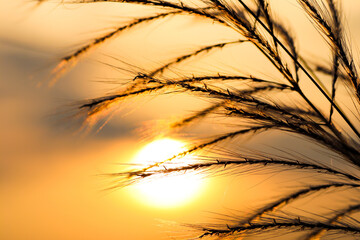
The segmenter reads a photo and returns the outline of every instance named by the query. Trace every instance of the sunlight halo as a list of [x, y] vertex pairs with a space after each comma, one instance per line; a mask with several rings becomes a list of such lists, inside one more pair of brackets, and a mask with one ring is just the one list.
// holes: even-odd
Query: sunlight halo
[[[200, 175], [189, 172], [185, 174], [182, 171], [181, 173], [164, 176], [158, 176], [135, 185], [137, 196], [140, 200], [148, 205], [161, 208], [177, 207], [178, 206], [183, 205], [189, 202], [197, 196], [201, 190], [202, 184], [202, 179]], [[165, 160], [186, 150], [185, 143], [174, 139], [164, 138], [152, 142], [143, 147], [135, 157], [133, 162], [144, 166], [157, 162]], [[191, 156], [187, 156], [180, 159], [175, 159], [165, 165], [168, 168], [179, 166], [183, 166], [191, 160]]]

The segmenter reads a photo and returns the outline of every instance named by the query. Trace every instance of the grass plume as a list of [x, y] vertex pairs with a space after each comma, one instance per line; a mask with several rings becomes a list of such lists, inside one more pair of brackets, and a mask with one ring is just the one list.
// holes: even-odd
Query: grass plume
[[[184, 52], [153, 67], [141, 66], [141, 71], [131, 75], [126, 86], [110, 94], [83, 101], [76, 109], [85, 113], [88, 119], [119, 105], [126, 99], [136, 96], [185, 93], [207, 101], [209, 105], [170, 124], [170, 129], [180, 131], [184, 126], [193, 127], [216, 115], [224, 125], [231, 122], [232, 130], [210, 135], [198, 142], [192, 144], [183, 152], [144, 167], [139, 167], [129, 171], [106, 174], [114, 180], [113, 189], [134, 184], [152, 177], [191, 172], [213, 173], [218, 172], [248, 175], [260, 172], [267, 176], [266, 170], [272, 171], [305, 174], [312, 174], [311, 182], [294, 184], [292, 191], [285, 192], [279, 197], [259, 207], [244, 217], [232, 216], [221, 225], [189, 225], [199, 231], [198, 238], [213, 237], [235, 237], [256, 236], [266, 232], [278, 233], [282, 230], [300, 233], [301, 239], [316, 239], [334, 234], [344, 238], [353, 236], [358, 237], [360, 233], [360, 220], [355, 215], [360, 209], [360, 127], [360, 83], [357, 66], [348, 42], [340, 2], [335, 0], [297, 0], [297, 4], [308, 17], [328, 48], [328, 61], [313, 61], [303, 54], [296, 38], [296, 27], [290, 27], [277, 17], [271, 0], [220, 0], [178, 1], [156, 0], [76, 0], [63, 2], [70, 4], [131, 4], [142, 5], [158, 12], [154, 15], [140, 17], [102, 36], [97, 37], [62, 59], [54, 70], [55, 76], [76, 63], [86, 53], [123, 32], [139, 25], [139, 29], [146, 28], [146, 24], [173, 15], [181, 17], [191, 15], [199, 19], [206, 19], [205, 24], [212, 24], [230, 31], [237, 37], [206, 44], [195, 50]], [[209, 156], [201, 157], [199, 151], [205, 151], [224, 142], [235, 142], [243, 136], [258, 136], [265, 132], [277, 132], [290, 134], [301, 141], [305, 139], [325, 152], [324, 157], [337, 159], [341, 164], [336, 166], [328, 161], [297, 157], [283, 151], [281, 156], [268, 152], [254, 156], [244, 152], [232, 157], [222, 152], [214, 158]], [[201, 73], [188, 70], [189, 60], [197, 61], [199, 56], [209, 57], [207, 53], [224, 51], [228, 45], [236, 46], [243, 45], [256, 51], [273, 71], [263, 77], [261, 66], [253, 67], [259, 70], [246, 75], [242, 65], [236, 67], [236, 74], [211, 68]], [[290, 209], [299, 202], [310, 196], [316, 199], [326, 195], [332, 203], [337, 201], [329, 192], [334, 189], [345, 192], [343, 204], [335, 205], [327, 215], [320, 218], [317, 212], [304, 216]], [[197, 160], [180, 166], [172, 166], [170, 162], [190, 154]], [[348, 96], [341, 95], [341, 89], [347, 90]], [[276, 148], [285, 148], [274, 143]], [[293, 149], [301, 148], [301, 143]], [[170, 74], [176, 72], [176, 77]]]

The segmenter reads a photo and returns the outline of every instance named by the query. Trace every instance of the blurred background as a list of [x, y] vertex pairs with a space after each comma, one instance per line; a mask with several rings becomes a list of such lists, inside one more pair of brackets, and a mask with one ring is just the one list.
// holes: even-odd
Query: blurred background
[[[0, 0], [0, 106], [1, 110], [0, 127], [0, 239], [18, 240], [27, 239], [168, 239], [172, 236], [186, 236], [192, 233], [176, 223], [204, 223], [217, 216], [209, 212], [230, 214], [243, 204], [249, 209], [264, 197], [264, 192], [260, 193], [254, 188], [260, 183], [270, 191], [276, 182], [266, 185], [261, 177], [228, 176], [205, 178], [201, 189], [188, 203], [170, 208], [148, 205], [131, 187], [112, 191], [103, 191], [109, 184], [109, 180], [100, 174], [122, 170], [120, 163], [130, 163], [138, 151], [155, 137], [159, 135], [190, 142], [212, 133], [216, 134], [227, 127], [215, 124], [218, 119], [211, 119], [207, 123], [191, 129], [169, 135], [161, 128], [161, 122], [179, 118], [209, 103], [184, 94], [173, 96], [147, 97], [128, 101], [112, 112], [110, 121], [101, 128], [101, 124], [85, 134], [79, 131], [81, 124], [73, 117], [75, 104], [82, 100], [103, 95], [119, 88], [127, 81], [129, 72], [135, 73], [144, 68], [151, 68], [186, 51], [209, 43], [231, 39], [235, 34], [192, 17], [164, 19], [159, 22], [137, 27], [106, 43], [89, 54], [74, 68], [66, 74], [53, 86], [48, 86], [51, 76], [51, 71], [62, 58], [93, 38], [103, 34], [135, 17], [150, 14], [152, 10], [142, 7], [111, 3], [99, 4], [79, 4], [67, 5], [52, 3], [37, 4], [31, 1], [14, 0], [10, 1]], [[316, 35], [311, 25], [294, 1], [274, 1], [277, 16], [295, 29], [300, 48], [306, 56], [329, 59], [322, 39]], [[230, 47], [198, 61], [191, 62], [190, 67], [199, 74], [209, 68], [237, 72], [240, 65], [242, 72], [249, 73], [257, 70], [252, 63], [260, 60], [248, 50], [241, 46], [236, 48]], [[356, 57], [360, 35], [360, 2], [353, 0], [344, 0], [343, 7]], [[271, 136], [264, 134], [258, 138], [245, 140], [247, 145], [258, 144], [265, 149]], [[268, 66], [264, 64], [260, 72], [265, 74]], [[284, 138], [278, 137], [276, 141], [285, 144]]]

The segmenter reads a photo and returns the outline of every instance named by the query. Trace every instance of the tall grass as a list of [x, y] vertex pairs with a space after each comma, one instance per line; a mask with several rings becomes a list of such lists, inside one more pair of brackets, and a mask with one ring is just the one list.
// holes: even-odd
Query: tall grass
[[[154, 68], [144, 70], [133, 75], [126, 87], [112, 94], [88, 100], [78, 106], [79, 111], [85, 111], [88, 119], [92, 119], [100, 113], [121, 103], [123, 99], [146, 94], [170, 94], [187, 93], [209, 101], [211, 105], [168, 125], [173, 129], [178, 129], [209, 118], [213, 116], [221, 116], [233, 125], [232, 131], [208, 137], [201, 142], [192, 145], [185, 151], [171, 158], [132, 171], [110, 174], [116, 182], [115, 187], [131, 184], [155, 176], [192, 171], [206, 173], [227, 171], [231, 170], [232, 174], [253, 174], [264, 170], [295, 173], [301, 176], [311, 176], [309, 181], [293, 184], [292, 190], [242, 216], [226, 216], [223, 224], [203, 225], [189, 225], [199, 231], [198, 237], [238, 238], [266, 233], [280, 234], [297, 232], [300, 239], [360, 238], [360, 223], [357, 217], [360, 210], [359, 178], [360, 156], [360, 139], [359, 118], [360, 82], [358, 74], [358, 66], [353, 56], [344, 25], [340, 2], [335, 0], [294, 0], [307, 16], [328, 48], [328, 60], [316, 61], [306, 58], [299, 49], [300, 44], [295, 37], [296, 26], [292, 28], [280, 21], [275, 17], [271, 8], [272, 1], [260, 0], [222, 0], [184, 1], [150, 0], [73, 0], [65, 3], [85, 3], [106, 2], [144, 5], [157, 11], [154, 15], [140, 17], [129, 22], [104, 35], [94, 39], [63, 59], [54, 70], [54, 78], [58, 78], [62, 73], [71, 67], [89, 51], [125, 31], [140, 25], [139, 29], [146, 28], [146, 24], [175, 15], [191, 15], [208, 20], [208, 24], [215, 24], [235, 32], [239, 38], [230, 41], [218, 42], [182, 54]], [[273, 67], [279, 76], [266, 78], [256, 72], [249, 74], [232, 74], [225, 72], [204, 74], [183, 70], [175, 77], [167, 74], [177, 66], [206, 53], [223, 50], [228, 45], [251, 44], [266, 60], [266, 65]], [[211, 150], [212, 156], [196, 155], [199, 151], [232, 139], [235, 143], [242, 135], [251, 136], [266, 132], [284, 132], [297, 137], [300, 142], [304, 139], [326, 150], [322, 152], [323, 157], [336, 159], [340, 164], [309, 157], [304, 157], [294, 151], [287, 151], [280, 145], [274, 145], [283, 154], [276, 154], [272, 152], [252, 152], [236, 149], [232, 151], [218, 150]], [[296, 212], [289, 209], [293, 204], [310, 197], [315, 200], [322, 197], [336, 205], [324, 204], [325, 209], [328, 205], [327, 213], [321, 216], [315, 208], [311, 214], [300, 206]], [[172, 159], [182, 157], [191, 154], [197, 157], [197, 161], [180, 166], [171, 166]], [[294, 147], [298, 152], [304, 152], [301, 144]], [[340, 195], [344, 198], [340, 204], [335, 197]], [[245, 71], [239, 66], [238, 72]]]

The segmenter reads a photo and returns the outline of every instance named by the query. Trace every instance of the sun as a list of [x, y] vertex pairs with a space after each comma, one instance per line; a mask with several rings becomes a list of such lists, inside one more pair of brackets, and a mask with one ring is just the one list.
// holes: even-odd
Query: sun
[[[156, 178], [139, 183], [135, 186], [137, 198], [148, 205], [163, 208], [176, 207], [188, 203], [198, 195], [201, 189], [202, 179], [200, 175], [189, 172], [185, 174], [181, 173], [173, 175], [160, 176]], [[165, 138], [165, 139], [156, 140], [148, 144], [138, 152], [134, 159], [134, 163], [143, 165], [147, 165], [167, 159], [186, 150], [185, 143], [177, 140]], [[191, 160], [189, 156], [181, 159], [173, 159], [168, 165], [169, 167], [185, 165], [184, 162]]]

